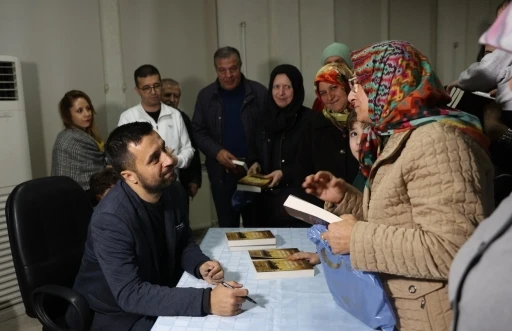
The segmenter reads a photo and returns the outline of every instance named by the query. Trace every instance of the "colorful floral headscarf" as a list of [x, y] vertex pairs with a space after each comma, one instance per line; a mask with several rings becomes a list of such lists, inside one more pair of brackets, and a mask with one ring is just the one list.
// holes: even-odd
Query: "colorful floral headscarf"
[[477, 117], [454, 109], [448, 109], [446, 105], [450, 101], [450, 97], [445, 90], [434, 72], [427, 58], [410, 44], [403, 41], [385, 41], [362, 49], [354, 53], [352, 58], [358, 83], [362, 86], [368, 97], [369, 116], [372, 124], [364, 130], [361, 140], [360, 163], [363, 174], [368, 178], [371, 168], [379, 155], [383, 136], [387, 136], [413, 129], [420, 126], [437, 121], [452, 125], [475, 138], [484, 148], [488, 148], [489, 140], [483, 135], [481, 125]]
[[[317, 98], [321, 100], [319, 92], [319, 82], [326, 82], [335, 85], [339, 85], [343, 88], [347, 95], [350, 93], [350, 89], [348, 79], [352, 77], [353, 74], [346, 64], [338, 63], [330, 63], [323, 66], [318, 72], [314, 81], [315, 91]], [[345, 124], [349, 113], [348, 108], [339, 113], [335, 113], [328, 109], [327, 109], [324, 104], [322, 114], [334, 125], [341, 130], [345, 129]]]

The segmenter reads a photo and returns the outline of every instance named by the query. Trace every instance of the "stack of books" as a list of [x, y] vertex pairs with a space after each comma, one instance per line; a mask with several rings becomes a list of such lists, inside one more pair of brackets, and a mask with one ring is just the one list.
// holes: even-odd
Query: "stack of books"
[[226, 232], [226, 238], [228, 246], [231, 251], [245, 251], [250, 250], [269, 249], [276, 248], [276, 238], [270, 230], [266, 230], [262, 231], [233, 232]]
[[286, 248], [282, 249], [254, 250], [248, 251], [256, 272], [256, 278], [259, 279], [295, 278], [302, 277], [314, 277], [314, 267], [306, 260], [295, 260], [297, 261], [288, 260], [288, 257], [293, 254], [300, 251], [296, 248]]

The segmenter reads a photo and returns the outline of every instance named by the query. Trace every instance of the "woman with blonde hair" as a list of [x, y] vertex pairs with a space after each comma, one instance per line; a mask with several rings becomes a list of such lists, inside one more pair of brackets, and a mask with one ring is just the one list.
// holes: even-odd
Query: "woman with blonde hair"
[[95, 111], [89, 96], [81, 91], [73, 90], [66, 93], [59, 103], [59, 113], [64, 125], [65, 129], [58, 134], [53, 147], [52, 156], [52, 163], [51, 176], [68, 176], [75, 180], [85, 190], [89, 190], [89, 180], [91, 175], [103, 169], [106, 164], [104, 150], [104, 143], [99, 134], [95, 125]]

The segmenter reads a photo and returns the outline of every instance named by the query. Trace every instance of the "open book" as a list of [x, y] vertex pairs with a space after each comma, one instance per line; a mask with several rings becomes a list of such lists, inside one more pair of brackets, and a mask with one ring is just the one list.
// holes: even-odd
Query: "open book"
[[306, 201], [296, 197], [290, 194], [289, 196], [283, 205], [289, 215], [304, 221], [313, 225], [316, 224], [322, 224], [327, 226], [329, 223], [340, 221], [340, 218], [334, 214]]

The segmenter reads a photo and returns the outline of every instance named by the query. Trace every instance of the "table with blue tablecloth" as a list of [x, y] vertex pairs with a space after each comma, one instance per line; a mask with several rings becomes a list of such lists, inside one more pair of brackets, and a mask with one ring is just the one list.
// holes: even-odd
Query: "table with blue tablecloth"
[[[249, 296], [256, 301], [258, 305], [246, 301], [242, 307], [243, 312], [237, 316], [225, 317], [211, 315], [204, 317], [159, 317], [153, 327], [151, 331], [247, 330], [280, 331], [337, 330], [350, 331], [360, 331], [373, 330], [336, 305], [330, 293], [323, 275], [321, 265], [315, 266], [315, 276], [307, 278], [290, 278], [267, 280], [256, 280], [256, 272], [246, 251], [240, 252], [230, 252], [225, 239], [225, 233], [232, 231], [245, 231], [250, 229], [230, 228], [210, 228], [200, 246], [204, 253], [212, 259], [220, 262], [225, 271], [225, 280], [234, 280], [244, 285], [249, 291]], [[278, 248], [297, 248], [303, 251], [315, 252], [315, 246], [306, 236], [307, 229], [277, 228], [271, 230], [276, 237]], [[185, 272], [177, 286], [204, 288], [211, 285]]]

